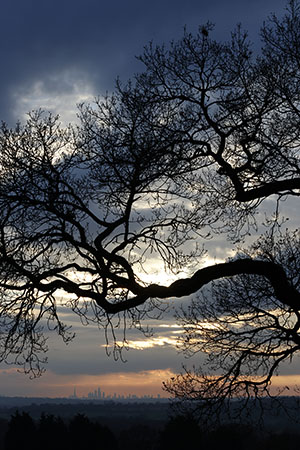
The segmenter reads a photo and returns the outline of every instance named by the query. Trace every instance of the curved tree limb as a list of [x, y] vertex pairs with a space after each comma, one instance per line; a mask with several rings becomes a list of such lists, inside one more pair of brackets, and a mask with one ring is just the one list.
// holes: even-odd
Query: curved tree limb
[[283, 304], [287, 305], [296, 310], [300, 310], [300, 294], [290, 283], [283, 268], [277, 264], [269, 261], [254, 260], [250, 258], [245, 258], [219, 264], [198, 270], [192, 277], [175, 281], [168, 287], [155, 284], [149, 286], [141, 289], [141, 294], [117, 304], [112, 304], [103, 299], [96, 301], [109, 313], [115, 313], [144, 304], [149, 298], [154, 297], [162, 299], [173, 297], [177, 298], [190, 295], [198, 291], [205, 285], [213, 281], [226, 277], [230, 277], [241, 274], [247, 274], [263, 276], [269, 281], [273, 288], [276, 296]]

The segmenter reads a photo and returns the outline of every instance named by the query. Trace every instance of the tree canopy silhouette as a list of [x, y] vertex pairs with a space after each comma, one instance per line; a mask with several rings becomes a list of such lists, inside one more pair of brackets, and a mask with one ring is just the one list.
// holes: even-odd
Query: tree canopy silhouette
[[[188, 353], [208, 349], [212, 366], [222, 370], [218, 378], [199, 376], [199, 396], [236, 395], [242, 390], [251, 395], [267, 388], [278, 365], [299, 350], [299, 266], [299, 231], [285, 232], [280, 225], [281, 202], [290, 197], [298, 197], [300, 186], [299, 148], [300, 136], [299, 90], [300, 66], [300, 18], [298, 2], [291, 0], [282, 19], [271, 16], [261, 30], [262, 49], [258, 56], [253, 52], [246, 33], [238, 26], [227, 43], [213, 40], [213, 26], [208, 23], [194, 35], [186, 31], [182, 39], [171, 43], [169, 47], [148, 45], [140, 59], [146, 69], [125, 85], [118, 81], [113, 95], [100, 98], [92, 105], [80, 105], [80, 126], [62, 128], [58, 118], [38, 111], [31, 113], [27, 123], [12, 129], [2, 124], [0, 139], [0, 283], [1, 359], [24, 365], [25, 369], [37, 375], [46, 343], [42, 333], [45, 324], [59, 333], [66, 341], [72, 338], [72, 333], [59, 317], [61, 305], [70, 308], [84, 320], [96, 322], [114, 335], [114, 317], [137, 327], [150, 311], [160, 313], [169, 303], [169, 299], [192, 295], [213, 282], [211, 294], [196, 298], [182, 318], [187, 330], [183, 343]], [[274, 205], [274, 216], [266, 220], [267, 232], [247, 250], [236, 249], [236, 256], [222, 263], [202, 268], [205, 240], [223, 232], [235, 244], [259, 229], [266, 198]], [[169, 285], [143, 281], [149, 257], [179, 278]], [[182, 385], [174, 381], [167, 388], [181, 395]]]

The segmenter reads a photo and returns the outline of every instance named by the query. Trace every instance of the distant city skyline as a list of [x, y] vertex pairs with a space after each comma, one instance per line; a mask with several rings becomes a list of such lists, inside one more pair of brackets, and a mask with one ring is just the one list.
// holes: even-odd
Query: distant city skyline
[[113, 394], [108, 394], [101, 390], [101, 388], [99, 387], [92, 391], [88, 392], [87, 396], [78, 396], [76, 387], [75, 385], [73, 389], [73, 393], [67, 398], [72, 399], [82, 399], [87, 400], [85, 399], [94, 400], [120, 400], [124, 401], [125, 400], [154, 399], [160, 399], [164, 398], [159, 393], [155, 395], [147, 394], [142, 395], [132, 394], [122, 394], [114, 392]]

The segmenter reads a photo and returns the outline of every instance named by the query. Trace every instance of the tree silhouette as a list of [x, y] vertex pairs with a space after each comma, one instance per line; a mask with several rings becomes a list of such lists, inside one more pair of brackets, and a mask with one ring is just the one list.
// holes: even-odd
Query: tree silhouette
[[142, 448], [145, 450], [149, 450], [156, 449], [158, 444], [157, 443], [159, 439], [159, 431], [151, 425], [138, 423], [138, 424], [133, 425], [128, 428], [124, 429], [120, 432], [118, 440], [119, 444], [121, 450], [130, 450], [133, 448]]
[[37, 436], [37, 442], [42, 443], [43, 450], [53, 449], [54, 447], [59, 450], [62, 450], [68, 447], [69, 441], [68, 431], [66, 426], [62, 419], [48, 414], [42, 414], [39, 421], [38, 425]]
[[[60, 319], [59, 306], [69, 307], [86, 322], [93, 321], [104, 327], [107, 339], [121, 319], [140, 328], [142, 319], [151, 311], [161, 314], [171, 297], [190, 296], [214, 281], [210, 296], [203, 290], [187, 312], [180, 314], [187, 331], [184, 340], [184, 350], [192, 353], [209, 349], [208, 359], [222, 374], [216, 377], [190, 372], [166, 385], [168, 390], [180, 396], [190, 395], [194, 391], [208, 399], [245, 393], [250, 396], [265, 392], [275, 371], [281, 362], [292, 357], [299, 349], [299, 231], [285, 232], [280, 217], [281, 205], [285, 198], [298, 198], [300, 185], [299, 148], [300, 129], [299, 98], [299, 71], [300, 18], [298, 1], [291, 0], [282, 20], [272, 15], [261, 30], [262, 50], [258, 56], [253, 54], [246, 34], [238, 26], [227, 43], [213, 40], [213, 26], [208, 23], [195, 35], [185, 32], [183, 38], [167, 47], [148, 45], [140, 59], [146, 69], [124, 86], [118, 81], [114, 95], [80, 107], [81, 126], [62, 129], [57, 118], [39, 111], [31, 114], [26, 124], [12, 129], [2, 124], [0, 140], [0, 283], [1, 359], [20, 364], [36, 376], [40, 373], [42, 356], [47, 347], [42, 332], [45, 325], [55, 330], [67, 341], [72, 338], [72, 333]], [[223, 232], [235, 245], [252, 232], [260, 231], [266, 198], [274, 205], [274, 216], [265, 221], [268, 231], [247, 250], [236, 249], [236, 256], [223, 263], [202, 268], [203, 242]], [[168, 285], [143, 280], [149, 258], [154, 258], [168, 273], [177, 274], [177, 280]]]
[[164, 428], [161, 433], [160, 440], [159, 449], [172, 450], [179, 450], [197, 444], [198, 449], [202, 447], [202, 434], [198, 424], [192, 417], [177, 416], [172, 418], [165, 424]]
[[8, 424], [8, 428], [5, 437], [5, 450], [14, 450], [17, 448], [24, 448], [24, 444], [29, 445], [31, 449], [38, 448], [38, 444], [36, 432], [36, 428], [35, 424], [33, 420], [28, 413], [24, 412], [23, 411], [21, 415], [17, 410], [14, 415], [12, 415], [10, 420]]
[[207, 447], [213, 450], [216, 450], [221, 448], [225, 450], [237, 450], [241, 448], [248, 450], [254, 448], [258, 448], [262, 450], [261, 443], [258, 438], [259, 436], [262, 441], [263, 433], [261, 432], [260, 434], [255, 432], [252, 428], [246, 426], [234, 424], [228, 424], [218, 428], [207, 433], [205, 444]]
[[109, 449], [116, 450], [118, 447], [116, 439], [112, 432], [105, 426], [103, 426], [98, 423], [91, 422], [85, 415], [79, 413], [73, 417], [69, 424], [69, 442], [70, 448], [75, 449], [73, 450], [89, 447], [103, 449]]

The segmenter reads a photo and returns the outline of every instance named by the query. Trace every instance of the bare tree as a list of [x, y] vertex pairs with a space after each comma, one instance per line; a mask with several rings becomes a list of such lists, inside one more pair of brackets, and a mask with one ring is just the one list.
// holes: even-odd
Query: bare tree
[[[182, 401], [176, 406], [200, 417], [202, 421], [213, 422], [220, 418], [246, 420], [246, 409], [258, 404], [262, 411], [283, 404], [277, 402], [276, 395], [287, 392], [288, 386], [270, 390], [273, 376], [278, 374], [278, 369], [283, 361], [290, 361], [300, 348], [300, 327], [299, 302], [286, 304], [276, 290], [275, 284], [265, 276], [242, 273], [234, 277], [215, 281], [206, 292], [201, 292], [188, 307], [178, 312], [177, 318], [184, 328], [184, 333], [180, 340], [180, 349], [189, 356], [199, 353], [206, 356], [200, 368], [188, 369], [165, 383], [165, 389]], [[234, 261], [242, 264], [250, 258], [284, 269], [290, 287], [299, 293], [300, 235], [298, 229], [292, 233], [287, 231], [279, 232], [277, 238], [269, 234], [263, 236], [247, 251], [241, 252]], [[285, 404], [286, 411], [299, 406], [297, 401]], [[266, 397], [276, 400], [267, 404], [260, 400]], [[284, 284], [279, 281], [280, 287], [284, 289]]]
[[[182, 318], [187, 326], [186, 351], [198, 351], [203, 340], [213, 349], [212, 358], [225, 372], [216, 384], [215, 394], [223, 379], [229, 394], [240, 389], [239, 375], [245, 374], [241, 367], [265, 368], [264, 382], [242, 386], [266, 386], [279, 363], [297, 352], [299, 289], [296, 275], [291, 276], [289, 260], [276, 256], [285, 242], [276, 241], [273, 230], [263, 242], [277, 251], [260, 252], [252, 248], [248, 253], [221, 264], [200, 268], [204, 240], [224, 231], [235, 243], [258, 226], [256, 212], [266, 198], [276, 196], [276, 221], [279, 216], [281, 200], [289, 196], [298, 196], [300, 185], [299, 149], [299, 72], [297, 47], [300, 42], [299, 7], [297, 2], [290, 1], [286, 15], [281, 21], [272, 16], [262, 30], [262, 54], [253, 56], [246, 34], [239, 27], [233, 32], [230, 42], [220, 44], [212, 39], [213, 28], [209, 23], [194, 36], [186, 32], [180, 41], [172, 43], [169, 48], [148, 46], [141, 58], [146, 70], [125, 86], [119, 82], [114, 95], [80, 107], [81, 126], [62, 129], [57, 118], [39, 111], [31, 114], [27, 123], [10, 130], [4, 123], [0, 130], [0, 281], [1, 359], [24, 365], [25, 369], [36, 375], [40, 373], [40, 356], [47, 347], [41, 329], [46, 324], [68, 341], [73, 334], [61, 321], [59, 312], [62, 306], [69, 307], [85, 321], [94, 321], [114, 335], [114, 320], [140, 327], [143, 319], [152, 311], [158, 314], [168, 306], [170, 297], [183, 297], [193, 294], [214, 280], [224, 280], [214, 285], [211, 302], [194, 301], [190, 312]], [[163, 263], [166, 270], [178, 275], [178, 280], [167, 286], [143, 282], [143, 275], [150, 255]], [[231, 322], [240, 320], [247, 332], [235, 335]], [[214, 328], [201, 326], [202, 320], [221, 323], [218, 338]], [[294, 236], [287, 254], [299, 248], [299, 239]], [[236, 357], [230, 360], [235, 339], [241, 343]], [[252, 353], [245, 348], [248, 341], [253, 343]], [[282, 346], [284, 332], [289, 344]], [[196, 343], [200, 328], [204, 336]], [[273, 311], [278, 307], [281, 312], [280, 318]], [[256, 361], [255, 351], [262, 353]], [[262, 286], [264, 295], [257, 294]], [[228, 319], [228, 329], [222, 325]]]

